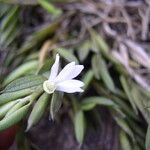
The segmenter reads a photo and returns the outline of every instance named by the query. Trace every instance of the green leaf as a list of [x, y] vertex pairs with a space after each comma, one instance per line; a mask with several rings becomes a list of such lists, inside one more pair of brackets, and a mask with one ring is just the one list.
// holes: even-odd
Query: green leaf
[[44, 92], [42, 88], [40, 87], [38, 87], [32, 94], [23, 98], [19, 99], [16, 100], [19, 101], [16, 105], [15, 105], [7, 112], [6, 116], [8, 116], [16, 111], [22, 107], [30, 103], [32, 103], [37, 100], [38, 97]]
[[46, 24], [48, 25], [44, 26], [37, 31], [35, 32], [29, 37], [28, 38], [21, 48], [18, 50], [18, 55], [22, 54], [26, 52], [27, 52], [36, 45], [38, 45], [40, 41], [41, 41], [47, 37], [51, 36], [56, 30], [58, 28], [60, 21], [61, 20], [57, 20], [53, 22], [50, 24]]
[[3, 118], [0, 122], [0, 131], [4, 130], [14, 125], [20, 121], [22, 120], [20, 119], [23, 119], [27, 113], [29, 109], [31, 103], [30, 103], [26, 105], [16, 111], [8, 116]]
[[91, 29], [90, 28], [90, 33], [93, 41], [97, 48], [98, 47], [100, 50], [101, 51], [104, 53], [108, 53], [107, 54], [109, 53], [109, 49], [108, 45], [104, 39], [101, 35], [96, 33], [96, 31], [95, 31]]
[[8, 116], [16, 111], [22, 107], [28, 104], [29, 102], [30, 104], [30, 97], [32, 96], [28, 96], [21, 99], [16, 100], [19, 101], [19, 102], [12, 107], [6, 114], [6, 116]]
[[[2, 41], [4, 45], [4, 48], [7, 48], [13, 41], [17, 36], [20, 30], [19, 27], [15, 27], [15, 29], [13, 29], [13, 30], [5, 41]], [[6, 34], [5, 35], [6, 37]], [[4, 36], [4, 35], [3, 34], [3, 36]]]
[[52, 96], [50, 107], [50, 111], [51, 119], [54, 120], [54, 119], [56, 115], [56, 114], [61, 106], [62, 102], [63, 94], [64, 93], [55, 91]]
[[102, 37], [101, 35], [96, 33], [97, 32], [92, 29], [91, 29], [89, 30], [91, 35], [92, 45], [94, 47], [92, 47], [95, 52], [97, 52], [101, 51], [105, 53], [108, 53], [109, 49], [108, 45]]
[[54, 60], [52, 59], [48, 59], [50, 60], [45, 61], [45, 63], [41, 66], [37, 72], [37, 74], [42, 74], [46, 72], [49, 72], [54, 62]]
[[30, 55], [26, 56], [25, 60], [23, 61], [26, 62], [34, 60], [38, 60], [39, 58], [39, 52], [37, 50], [36, 52], [32, 52]]
[[28, 123], [26, 131], [27, 131], [36, 124], [37, 124], [42, 117], [48, 104], [49, 100], [49, 94], [45, 93], [38, 99], [38, 100], [35, 104], [30, 115], [28, 119]]
[[120, 132], [120, 141], [122, 149], [123, 150], [132, 150], [133, 149], [129, 140], [129, 139], [126, 134], [122, 129]]
[[126, 114], [133, 119], [138, 120], [139, 120], [138, 116], [134, 113], [130, 106], [122, 99], [119, 98], [115, 96], [111, 96], [113, 100], [123, 111], [124, 113], [125, 111], [125, 115]]
[[13, 81], [9, 84], [8, 84], [4, 90], [3, 89], [2, 93], [10, 92], [13, 92], [25, 89], [36, 87], [42, 84], [46, 79], [45, 77], [38, 75], [27, 75], [29, 76], [22, 77]]
[[145, 146], [146, 150], [149, 150], [150, 146], [150, 125], [148, 125], [146, 136], [146, 141]]
[[13, 21], [8, 27], [6, 31], [5, 30], [1, 30], [0, 35], [1, 33], [1, 36], [0, 43], [4, 45], [9, 45], [4, 43], [7, 41], [10, 41], [8, 40], [10, 36], [15, 37], [15, 36], [11, 34], [14, 34], [15, 32], [19, 33], [17, 32], [18, 30], [18, 27], [16, 31], [16, 29], [17, 25], [18, 22], [16, 21], [18, 21], [16, 17]]
[[134, 111], [135, 111], [136, 114], [138, 114], [138, 111], [135, 104], [131, 93], [131, 89], [128, 84], [126, 79], [124, 78], [126, 77], [121, 76], [120, 79], [122, 86], [126, 94], [127, 95], [130, 102], [132, 106]]
[[99, 81], [100, 77], [100, 66], [101, 68], [100, 64], [99, 60], [100, 62], [98, 55], [94, 55], [92, 58], [92, 69], [97, 80], [98, 79]]
[[11, 102], [7, 102], [9, 103], [2, 105], [4, 106], [0, 106], [0, 118], [4, 117], [9, 110], [16, 104], [19, 102], [17, 101], [13, 101]]
[[0, 95], [0, 105], [4, 104], [10, 101], [16, 100], [20, 98], [24, 97], [32, 93], [34, 91], [30, 89], [32, 88], [28, 88], [28, 89], [21, 90], [13, 92], [4, 93]]
[[26, 62], [28, 63], [23, 64], [15, 69], [11, 74], [10, 73], [6, 79], [5, 78], [4, 85], [10, 84], [9, 83], [18, 78], [26, 74], [28, 74], [29, 71], [37, 69], [38, 65], [38, 61], [29, 61], [31, 62]]
[[91, 42], [88, 40], [87, 40], [84, 42], [79, 46], [77, 51], [78, 55], [80, 61], [84, 61], [87, 57], [90, 51], [91, 47]]
[[85, 120], [83, 111], [80, 110], [75, 113], [75, 119], [74, 117], [75, 121], [74, 119], [75, 134], [77, 140], [80, 145], [83, 143], [85, 131]]
[[101, 77], [106, 86], [111, 92], [115, 92], [116, 90], [114, 89], [116, 89], [113, 81], [110, 75], [105, 62], [102, 58], [103, 57], [99, 57], [100, 63], [100, 71]]
[[69, 62], [72, 62], [73, 61], [77, 63], [78, 65], [78, 59], [72, 54], [71, 49], [68, 49], [60, 48], [56, 50], [58, 51], [57, 52], [65, 59]]
[[116, 104], [111, 100], [107, 98], [103, 97], [99, 97], [93, 96], [95, 97], [91, 97], [83, 99], [82, 103], [81, 101], [81, 106], [82, 110], [89, 110], [93, 109], [96, 105], [100, 105], [112, 107], [118, 107], [117, 104]]
[[8, 29], [6, 28], [13, 22], [16, 17], [17, 14], [19, 10], [19, 8], [20, 7], [16, 6], [12, 8], [11, 8], [7, 14], [7, 16], [4, 16], [6, 17], [2, 20], [1, 29], [2, 30]]
[[142, 114], [144, 118], [147, 122], [148, 123], [150, 123], [150, 111], [149, 113], [148, 109], [145, 109], [144, 102], [144, 96], [143, 98], [141, 93], [137, 88], [133, 87], [132, 86], [131, 93], [133, 97], [134, 103], [135, 103], [137, 107], [140, 111]]
[[83, 111], [88, 111], [94, 109], [94, 106], [95, 108], [97, 104], [93, 102], [89, 103], [83, 104], [82, 103], [81, 108]]
[[62, 12], [61, 9], [56, 8], [55, 6], [46, 0], [38, 0], [38, 3], [46, 10], [50, 13], [56, 16], [60, 16]]
[[114, 116], [114, 118], [117, 123], [132, 139], [134, 143], [135, 141], [134, 135], [132, 131], [126, 122], [123, 118], [120, 118], [116, 116]]
[[92, 70], [88, 70], [83, 77], [82, 81], [84, 82], [84, 87], [83, 87], [85, 91], [87, 88], [88, 88], [92, 80], [93, 80], [94, 74]]

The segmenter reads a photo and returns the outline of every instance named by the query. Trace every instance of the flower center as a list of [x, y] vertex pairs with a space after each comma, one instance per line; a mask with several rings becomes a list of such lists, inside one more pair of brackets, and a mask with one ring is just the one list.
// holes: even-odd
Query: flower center
[[48, 93], [49, 94], [53, 93], [55, 91], [56, 87], [55, 83], [48, 80], [43, 83], [43, 87], [44, 91]]

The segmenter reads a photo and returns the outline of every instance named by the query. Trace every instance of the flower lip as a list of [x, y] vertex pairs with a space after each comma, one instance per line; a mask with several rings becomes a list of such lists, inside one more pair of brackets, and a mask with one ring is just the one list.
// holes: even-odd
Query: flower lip
[[45, 82], [44, 80], [43, 87], [44, 91], [48, 93], [49, 94], [53, 93], [56, 89], [56, 87], [55, 83], [48, 80], [46, 80]]

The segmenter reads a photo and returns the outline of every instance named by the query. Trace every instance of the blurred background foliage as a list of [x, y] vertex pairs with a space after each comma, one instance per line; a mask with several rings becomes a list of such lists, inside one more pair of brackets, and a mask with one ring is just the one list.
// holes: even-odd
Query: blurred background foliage
[[[105, 116], [106, 120], [112, 117], [119, 128], [117, 135], [119, 145], [118, 149], [129, 150], [145, 150], [149, 150], [150, 136], [150, 129], [147, 127], [150, 122], [150, 111], [149, 107], [150, 91], [150, 34], [149, 30], [150, 22], [150, 8], [149, 1], [135, 0], [131, 1], [127, 0], [118, 1], [114, 0], [54, 0], [50, 1], [44, 0], [0, 0], [0, 84], [1, 91], [0, 100], [0, 131], [8, 128], [19, 122], [21, 128], [18, 137], [24, 141], [24, 149], [30, 149], [30, 147], [37, 149], [38, 145], [29, 143], [30, 138], [26, 137], [25, 129], [30, 132], [30, 129], [39, 122], [45, 112], [50, 112], [50, 118], [61, 124], [61, 118], [64, 117], [62, 110], [67, 109], [67, 113], [74, 127], [74, 134], [79, 145], [84, 147], [84, 142], [89, 128], [99, 128], [102, 123], [101, 117]], [[48, 76], [50, 68], [57, 52], [62, 56], [61, 62], [62, 66], [69, 62], [74, 61], [85, 66], [84, 70], [80, 77], [85, 84], [84, 88], [85, 92], [81, 94], [67, 94], [62, 97], [61, 93], [56, 93], [50, 96], [43, 92], [41, 86], [43, 82]], [[102, 110], [108, 109], [108, 117]], [[60, 113], [57, 115], [58, 109]], [[18, 143], [21, 141], [16, 139]]]

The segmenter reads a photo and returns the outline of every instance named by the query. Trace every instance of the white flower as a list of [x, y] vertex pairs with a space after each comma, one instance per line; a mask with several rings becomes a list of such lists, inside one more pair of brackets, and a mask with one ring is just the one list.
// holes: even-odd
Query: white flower
[[59, 56], [57, 53], [55, 63], [53, 65], [51, 69], [50, 75], [48, 80], [47, 80], [43, 83], [43, 87], [44, 91], [50, 94], [54, 92], [56, 89], [56, 91], [60, 91], [68, 93], [81, 92], [83, 92], [83, 89], [80, 88], [84, 86], [84, 83], [78, 80], [75, 80], [74, 78], [79, 75], [82, 70], [83, 70], [84, 66], [82, 65], [75, 65], [75, 62], [72, 62], [68, 64], [63, 68], [59, 74], [58, 75], [59, 65]]

